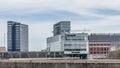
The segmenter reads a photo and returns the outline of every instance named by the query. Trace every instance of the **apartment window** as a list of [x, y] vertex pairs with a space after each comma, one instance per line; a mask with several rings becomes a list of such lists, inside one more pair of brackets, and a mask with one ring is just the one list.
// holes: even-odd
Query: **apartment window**
[[100, 52], [100, 54], [103, 54], [103, 52]]
[[94, 46], [91, 44], [89, 44], [89, 46]]
[[109, 50], [109, 48], [106, 49]]
[[103, 46], [103, 44], [100, 45]]
[[96, 46], [96, 44], [93, 45]]
[[99, 50], [99, 48], [96, 49]]
[[106, 50], [106, 48], [103, 49]]
[[106, 44], [109, 46], [111, 44]]
[[91, 47], [90, 50], [93, 50]]
[[106, 52], [103, 53], [106, 54]]
[[93, 49], [96, 50], [96, 48]]
[[103, 48], [100, 49], [103, 50]]

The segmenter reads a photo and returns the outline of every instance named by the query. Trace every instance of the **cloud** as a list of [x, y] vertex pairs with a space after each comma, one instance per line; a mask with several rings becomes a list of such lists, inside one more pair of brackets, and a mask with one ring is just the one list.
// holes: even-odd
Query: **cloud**
[[96, 16], [92, 16], [81, 14], [77, 14], [72, 12], [61, 10], [53, 10], [55, 11], [50, 11], [42, 13], [36, 12], [38, 13], [34, 13], [27, 15], [19, 15], [11, 14], [1, 13], [0, 16], [2, 18], [12, 19], [21, 20], [37, 21], [48, 21], [61, 20], [98, 20], [102, 19], [102, 17]]
[[9, 3], [8, 0], [3, 0], [1, 1], [0, 2], [1, 8], [0, 6], [1, 11], [10, 11], [17, 12], [15, 11], [19, 12], [19, 11], [27, 14], [28, 13], [32, 13], [41, 12], [39, 11], [44, 12], [50, 10], [64, 10], [73, 12], [78, 13], [82, 13], [80, 12], [84, 13], [88, 13], [83, 11], [85, 11], [89, 8], [110, 8], [119, 10], [118, 9], [120, 5], [119, 3], [120, 1], [118, 0], [113, 0], [115, 1], [111, 0], [91, 0], [93, 1], [87, 0], [11, 0]]
[[[120, 1], [118, 0], [91, 0], [93, 1], [87, 0], [58, 0], [60, 1], [56, 0], [34, 0], [36, 1], [30, 0], [11, 0], [9, 3], [8, 0], [4, 0], [0, 1], [0, 12], [1, 12], [0, 16], [4, 16], [0, 18], [10, 18], [21, 19], [25, 19], [23, 18], [27, 19], [32, 20], [30, 19], [38, 20], [38, 18], [40, 18], [39, 20], [51, 19], [52, 21], [55, 17], [55, 19], [63, 20], [61, 18], [65, 18], [64, 20], [67, 19], [69, 20], [74, 19], [76, 20], [77, 18], [81, 20], [83, 19], [83, 20], [87, 19], [89, 20], [97, 18], [98, 20], [105, 17], [104, 15], [106, 14], [107, 14], [111, 15], [116, 13], [115, 10], [117, 11], [118, 10], [119, 12]], [[96, 11], [94, 12], [89, 11], [93, 9], [96, 9]], [[66, 15], [68, 14], [67, 13], [74, 14], [77, 16], [71, 15]], [[108, 10], [110, 11], [104, 9], [109, 9], [111, 10]], [[109, 12], [105, 12], [103, 11], [107, 11]], [[69, 18], [66, 18], [67, 16]], [[66, 14], [64, 14], [65, 12]], [[103, 13], [104, 12], [104, 13], [103, 15]]]
[[[70, 12], [70, 13], [73, 13], [77, 15], [80, 15], [81, 16], [82, 15], [82, 17], [80, 17], [81, 20], [83, 18], [83, 19], [87, 19], [88, 16], [88, 20], [91, 20], [92, 17], [94, 19], [94, 18], [101, 18], [101, 17], [104, 18], [104, 15], [100, 15], [103, 14], [103, 12], [104, 12], [104, 14], [108, 14], [109, 13], [110, 16], [111, 14], [115, 14], [116, 12], [114, 12], [115, 9], [116, 11], [120, 9], [118, 9], [120, 5], [120, 1], [119, 0], [115, 0], [113, 1], [113, 0], [92, 0], [91, 2], [90, 0], [60, 0], [58, 1], [58, 0], [36, 0], [36, 1], [33, 1], [33, 0], [11, 0], [9, 3], [8, 0], [3, 0], [3, 1], [0, 1], [0, 4], [1, 6], [0, 7], [1, 16], [9, 17], [10, 18], [9, 16], [11, 16], [11, 18], [21, 19], [23, 17], [24, 19], [25, 17], [27, 18], [28, 17], [28, 19], [35, 19], [36, 20], [39, 17], [39, 18], [42, 18], [39, 20], [47, 18], [49, 19], [49, 18], [53, 20], [53, 17], [57, 18], [57, 19], [59, 19], [59, 17], [61, 18], [62, 17], [64, 18], [64, 15], [68, 15], [63, 13], [63, 11], [69, 13]], [[92, 12], [89, 10], [96, 9], [96, 12]], [[104, 9], [111, 9], [108, 11], [108, 13], [103, 11], [107, 11], [107, 10]], [[73, 16], [73, 15], [70, 16], [71, 15], [67, 16], [68, 17], [67, 20], [69, 17]], [[63, 13], [63, 14], [60, 13]], [[60, 16], [63, 15], [63, 16]], [[33, 17], [30, 17], [33, 16]], [[97, 14], [96, 13], [97, 12]], [[10, 15], [8, 16], [8, 15]], [[51, 16], [53, 16], [51, 17]], [[44, 17], [46, 17], [44, 18]], [[100, 9], [101, 9], [101, 10]], [[103, 10], [102, 10], [103, 9]], [[113, 10], [113, 11], [112, 11]], [[61, 11], [62, 11], [62, 12]], [[57, 13], [58, 13], [58, 14]], [[56, 14], [57, 14], [57, 15]], [[39, 16], [38, 15], [39, 15]], [[74, 16], [75, 17], [75, 16]], [[77, 17], [77, 16], [76, 16]], [[86, 17], [85, 17], [86, 16]], [[17, 18], [18, 17], [18, 18]], [[34, 18], [33, 18], [34, 17]]]
[[92, 11], [97, 14], [106, 15], [112, 16], [111, 15], [113, 16], [118, 15], [120, 15], [120, 10], [107, 9], [93, 9]]

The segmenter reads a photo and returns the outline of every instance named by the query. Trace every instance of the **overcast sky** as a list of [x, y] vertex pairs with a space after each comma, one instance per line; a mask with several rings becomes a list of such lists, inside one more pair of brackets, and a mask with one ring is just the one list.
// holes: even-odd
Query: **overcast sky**
[[[7, 33], [7, 20], [20, 22], [24, 24], [28, 24], [29, 26], [29, 50], [32, 51], [39, 51], [46, 48], [46, 38], [52, 36], [53, 24], [54, 24], [60, 21], [66, 21], [64, 20], [71, 21], [72, 26], [72, 30], [80, 30], [84, 28], [91, 30], [90, 32], [93, 33], [97, 32], [100, 33], [100, 32], [105, 33], [120, 33], [120, 0], [0, 0], [0, 45], [3, 46], [3, 38], [4, 33]], [[7, 41], [6, 42], [7, 44]]]

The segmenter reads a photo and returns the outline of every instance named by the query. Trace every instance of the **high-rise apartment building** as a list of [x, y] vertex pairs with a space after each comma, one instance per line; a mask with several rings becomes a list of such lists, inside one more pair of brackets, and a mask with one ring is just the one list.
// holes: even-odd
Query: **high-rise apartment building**
[[71, 29], [70, 25], [71, 27], [70, 21], [61, 21], [59, 22], [55, 24], [54, 23], [53, 30], [54, 36], [59, 35], [63, 33], [69, 33]]
[[7, 42], [8, 47], [8, 51], [24, 51], [24, 52], [28, 51], [28, 25], [23, 24], [16, 22], [12, 21], [8, 21], [8, 34], [7, 32], [8, 36], [8, 42], [7, 40], [8, 44]]

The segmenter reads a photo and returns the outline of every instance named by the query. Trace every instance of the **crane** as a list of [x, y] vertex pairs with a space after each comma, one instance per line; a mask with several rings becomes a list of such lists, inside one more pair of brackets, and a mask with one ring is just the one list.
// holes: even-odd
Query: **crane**
[[91, 30], [84, 29], [82, 30], [71, 30], [71, 33], [76, 32], [81, 32], [86, 33], [84, 32], [89, 32]]

